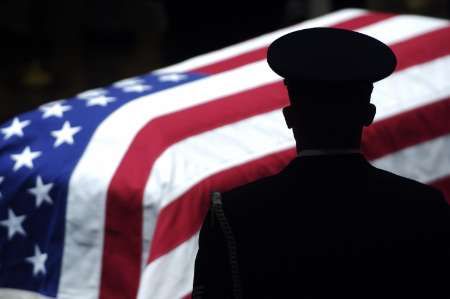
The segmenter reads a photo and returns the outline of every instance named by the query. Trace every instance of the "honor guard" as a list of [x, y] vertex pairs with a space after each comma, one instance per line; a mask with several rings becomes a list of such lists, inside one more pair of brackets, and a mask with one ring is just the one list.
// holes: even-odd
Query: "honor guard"
[[221, 193], [213, 192], [211, 205], [200, 232], [198, 252], [195, 263], [193, 298], [449, 298], [450, 222], [449, 207], [439, 190], [372, 166], [361, 153], [361, 138], [363, 129], [372, 123], [376, 110], [370, 99], [374, 83], [390, 75], [396, 68], [396, 58], [392, 50], [379, 40], [354, 31], [330, 28], [310, 28], [289, 33], [275, 40], [268, 49], [267, 60], [271, 69], [283, 78], [289, 95], [290, 105], [283, 109], [284, 117], [296, 140], [297, 156], [279, 173]]

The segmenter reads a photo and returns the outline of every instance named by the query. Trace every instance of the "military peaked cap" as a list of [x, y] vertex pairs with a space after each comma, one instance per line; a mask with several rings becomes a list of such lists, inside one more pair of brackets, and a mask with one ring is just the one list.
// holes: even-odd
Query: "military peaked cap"
[[288, 80], [301, 81], [341, 81], [345, 82], [354, 81], [376, 82], [390, 75], [396, 67], [396, 58], [394, 53], [387, 45], [376, 39], [364, 34], [349, 30], [330, 28], [309, 28], [289, 33], [275, 40], [268, 48], [267, 59], [269, 65], [275, 73]]

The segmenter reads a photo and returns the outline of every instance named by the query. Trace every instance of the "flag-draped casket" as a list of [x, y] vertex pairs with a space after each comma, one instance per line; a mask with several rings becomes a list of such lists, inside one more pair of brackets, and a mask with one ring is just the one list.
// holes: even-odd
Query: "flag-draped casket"
[[0, 127], [0, 298], [78, 298], [82, 299], [139, 298], [186, 298], [191, 292], [198, 231], [208, 206], [210, 191], [222, 191], [279, 172], [295, 155], [293, 135], [285, 126], [280, 109], [289, 103], [281, 79], [270, 70], [265, 60], [267, 46], [279, 36], [300, 28], [327, 26], [355, 30], [372, 36], [389, 45], [399, 58], [395, 74], [376, 84], [372, 99], [377, 108], [375, 123], [364, 131], [363, 151], [375, 166], [436, 186], [450, 199], [450, 29], [449, 21], [421, 16], [396, 15], [353, 9], [339, 11], [156, 71], [78, 94], [72, 98], [55, 101], [9, 120]]

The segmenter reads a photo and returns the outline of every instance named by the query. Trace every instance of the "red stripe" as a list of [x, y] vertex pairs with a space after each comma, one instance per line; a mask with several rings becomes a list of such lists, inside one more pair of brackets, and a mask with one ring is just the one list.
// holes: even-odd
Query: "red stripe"
[[[242, 66], [256, 61], [265, 59], [266, 55], [267, 47], [263, 47], [234, 57], [192, 70], [193, 72], [197, 72], [207, 74], [214, 74], [218, 73]], [[369, 13], [350, 20], [339, 23], [331, 27], [353, 30], [362, 27], [384, 20], [393, 16], [393, 14], [381, 13]]]
[[[214, 101], [155, 119], [141, 129], [133, 141], [117, 170], [110, 184], [107, 197], [106, 212], [104, 250], [101, 281], [100, 298], [135, 298], [140, 276], [141, 247], [142, 241], [142, 201], [145, 184], [154, 162], [163, 151], [176, 142], [199, 133], [258, 114], [263, 113], [280, 107], [287, 103], [287, 98], [281, 83], [273, 84]], [[160, 221], [167, 221], [160, 216], [158, 220], [157, 229], [158, 238], [151, 243], [156, 246], [163, 244], [156, 248], [152, 248], [151, 257], [159, 256], [173, 248], [172, 243], [163, 241], [178, 239], [177, 245], [188, 238], [187, 233], [192, 234], [192, 227], [178, 234], [172, 230], [162, 233]], [[419, 62], [423, 53], [413, 53]], [[414, 64], [415, 59], [408, 62]], [[415, 38], [410, 42], [414, 44]], [[175, 234], [173, 238], [168, 235]]]
[[387, 19], [395, 16], [395, 14], [389, 13], [372, 13], [374, 12], [349, 20], [341, 22], [329, 27], [337, 28], [341, 29], [354, 30], [371, 25], [378, 22], [383, 21]]
[[413, 43], [409, 40], [398, 43], [391, 47], [397, 56], [398, 60], [396, 71], [402, 70], [413, 65], [420, 64], [431, 60], [440, 57], [450, 54], [450, 26], [449, 26], [415, 37]]
[[198, 183], [185, 193], [162, 210], [159, 215], [158, 220], [158, 225], [153, 238], [151, 254], [149, 258], [149, 263], [185, 241], [198, 231], [209, 206], [209, 195], [211, 191], [225, 191], [235, 187], [278, 172], [295, 156], [295, 149], [291, 149], [275, 153], [217, 173], [205, 179]]
[[431, 183], [430, 185], [431, 185], [439, 189], [444, 195], [444, 196], [449, 204], [450, 204], [450, 176], [447, 176]]
[[362, 145], [363, 152], [368, 159], [376, 159], [388, 154], [443, 135], [450, 133], [449, 114], [450, 116], [450, 97], [443, 100], [402, 113], [375, 123], [364, 130]]

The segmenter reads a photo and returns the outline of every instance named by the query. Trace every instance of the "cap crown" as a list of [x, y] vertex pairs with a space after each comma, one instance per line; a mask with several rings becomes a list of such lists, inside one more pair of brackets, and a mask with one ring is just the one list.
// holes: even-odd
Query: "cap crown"
[[268, 48], [267, 57], [268, 64], [275, 73], [286, 79], [308, 81], [361, 81], [376, 82], [390, 75], [396, 67], [396, 57], [392, 50], [386, 45], [380, 41], [367, 35], [350, 30], [318, 27], [294, 31], [275, 40]]

